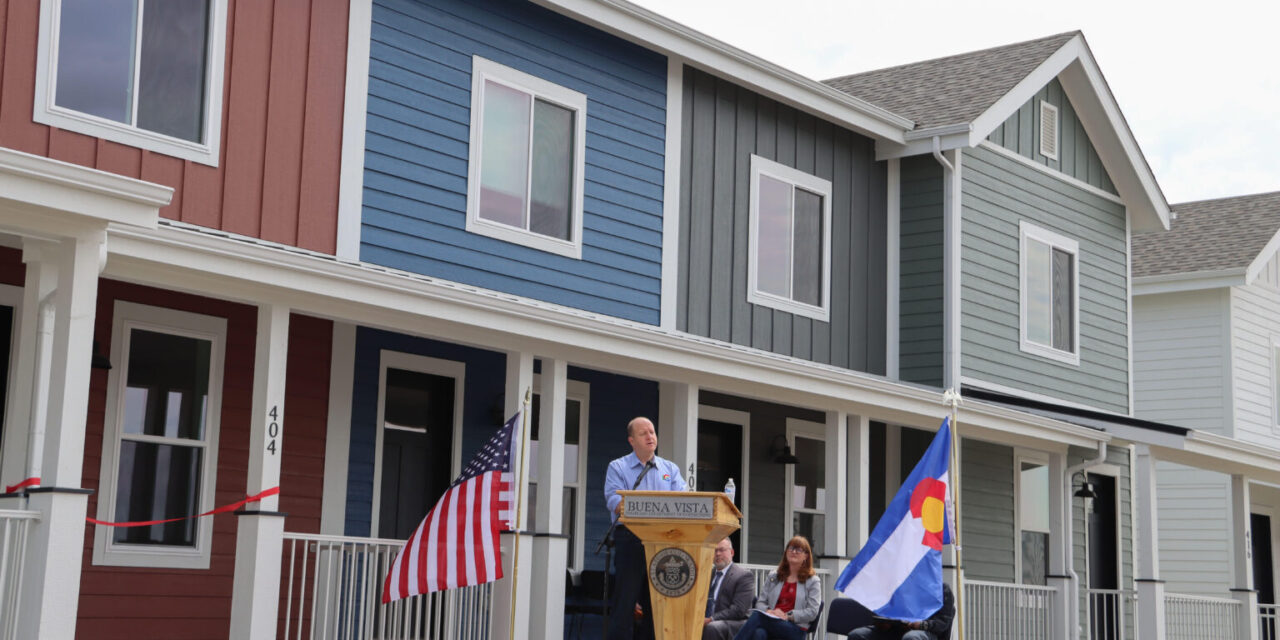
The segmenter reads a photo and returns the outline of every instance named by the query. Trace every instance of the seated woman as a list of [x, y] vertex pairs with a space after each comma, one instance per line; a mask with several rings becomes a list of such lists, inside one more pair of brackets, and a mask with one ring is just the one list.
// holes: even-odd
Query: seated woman
[[813, 569], [811, 545], [804, 536], [795, 536], [788, 543], [778, 567], [768, 575], [755, 602], [754, 611], [736, 635], [734, 640], [803, 640], [810, 625], [815, 624], [821, 608], [821, 584]]

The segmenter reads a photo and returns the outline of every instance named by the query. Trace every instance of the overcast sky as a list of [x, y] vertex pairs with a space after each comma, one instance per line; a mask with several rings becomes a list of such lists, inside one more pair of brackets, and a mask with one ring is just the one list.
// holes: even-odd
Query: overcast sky
[[1076, 0], [1049, 5], [1008, 0], [907, 1], [787, 0], [633, 0], [638, 4], [765, 59], [816, 79], [821, 79], [991, 47], [1079, 29], [1084, 35], [1166, 196], [1171, 203], [1280, 190], [1280, 34], [1276, 33], [1280, 4], [1231, 0], [1191, 3], [1120, 0]]

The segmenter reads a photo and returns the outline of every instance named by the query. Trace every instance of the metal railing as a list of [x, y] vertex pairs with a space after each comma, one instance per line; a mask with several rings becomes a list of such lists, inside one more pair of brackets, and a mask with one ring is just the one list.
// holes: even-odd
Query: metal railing
[[[811, 627], [816, 625], [819, 630], [825, 629], [826, 620], [829, 601], [834, 595], [834, 577], [829, 569], [815, 569], [815, 574], [819, 577], [822, 587], [822, 594], [824, 605], [821, 614]], [[755, 579], [755, 592], [759, 594], [769, 573], [777, 568], [776, 565], [747, 564], [743, 563], [740, 566], [751, 571]]]
[[1276, 640], [1280, 639], [1280, 611], [1280, 605], [1260, 603], [1258, 606], [1258, 614], [1260, 627], [1259, 640]]
[[965, 580], [964, 584], [965, 610], [964, 621], [966, 637], [987, 640], [1003, 640], [1046, 639], [1051, 637], [1054, 621], [1061, 612], [1055, 611], [1056, 589], [1045, 586]]
[[489, 637], [489, 616], [492, 594], [492, 583], [412, 597], [385, 605], [380, 603], [386, 571], [405, 541], [368, 538], [285, 533], [281, 616], [281, 638], [288, 640], [399, 640], [454, 639], [481, 640]]
[[1166, 636], [1168, 640], [1214, 640], [1239, 637], [1238, 623], [1240, 602], [1233, 599], [1170, 593], [1165, 594]]
[[1088, 622], [1089, 640], [1126, 640], [1137, 637], [1133, 631], [1136, 609], [1136, 592], [1131, 590], [1101, 589], [1086, 589], [1088, 610], [1082, 614]]
[[0, 639], [11, 640], [17, 639], [19, 616], [22, 611], [21, 594], [23, 575], [23, 561], [25, 557], [29, 532], [40, 516], [37, 512], [13, 510], [0, 510]]

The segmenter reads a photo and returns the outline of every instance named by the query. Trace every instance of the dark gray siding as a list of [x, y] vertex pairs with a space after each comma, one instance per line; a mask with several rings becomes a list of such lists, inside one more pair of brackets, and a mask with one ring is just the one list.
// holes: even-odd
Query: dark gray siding
[[[962, 165], [962, 376], [1128, 414], [1128, 338], [1125, 210], [1122, 205], [984, 148], [965, 150]], [[1079, 242], [1079, 366], [1071, 365], [1021, 351], [1019, 317], [1019, 222], [1023, 220]]]
[[[1115, 187], [1100, 160], [1059, 81], [1054, 79], [1042, 89], [990, 135], [989, 140], [1036, 162], [1111, 193], [1117, 193]], [[1042, 100], [1059, 108], [1059, 138], [1058, 159], [1054, 160], [1040, 154], [1039, 136], [1040, 118], [1039, 104]]]
[[1015, 520], [1014, 453], [1012, 447], [962, 438], [960, 493], [961, 543], [963, 547], [962, 562], [966, 578], [986, 581], [1015, 582], [1015, 541], [1017, 537]]
[[[680, 331], [861, 371], [885, 372], [886, 164], [875, 161], [873, 141], [710, 75], [687, 67], [684, 73], [680, 248], [677, 325]], [[752, 153], [828, 180], [832, 183], [831, 307], [830, 322], [822, 322], [747, 303], [750, 160]]]
[[942, 381], [943, 357], [943, 178], [941, 166], [929, 155], [902, 158], [900, 168], [901, 181], [900, 220], [900, 367], [899, 376], [902, 380], [941, 387]]

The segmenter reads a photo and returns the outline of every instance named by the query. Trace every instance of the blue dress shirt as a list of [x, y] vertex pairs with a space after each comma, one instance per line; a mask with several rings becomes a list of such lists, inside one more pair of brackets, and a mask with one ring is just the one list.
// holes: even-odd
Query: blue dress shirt
[[[645, 466], [633, 452], [625, 456], [611, 461], [608, 468], [604, 488], [604, 494], [609, 512], [614, 521], [618, 517], [615, 511], [622, 498], [616, 493], [620, 490], [630, 490], [640, 476]], [[677, 465], [654, 454], [655, 466], [644, 478], [636, 490], [660, 491], [686, 491], [687, 487]]]

